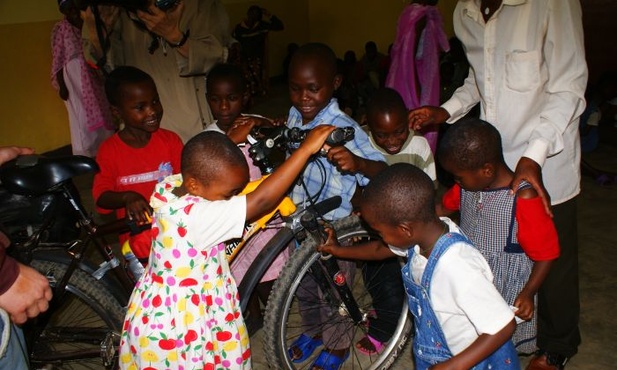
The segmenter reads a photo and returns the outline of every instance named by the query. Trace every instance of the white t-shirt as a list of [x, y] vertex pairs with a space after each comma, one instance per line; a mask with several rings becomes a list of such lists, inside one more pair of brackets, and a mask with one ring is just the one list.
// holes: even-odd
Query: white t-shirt
[[[488, 264], [479, 251], [475, 248], [468, 244], [459, 242], [451, 246], [441, 257], [435, 267], [431, 283], [430, 294], [431, 303], [443, 331], [450, 350], [454, 355], [458, 354], [472, 343], [482, 334], [493, 335], [502, 329], [514, 318], [514, 314], [493, 284], [493, 275]], [[411, 263], [414, 282], [419, 283], [424, 272], [428, 260], [420, 254], [419, 248], [416, 244], [414, 257]], [[441, 220], [448, 224], [450, 232], [461, 233], [457, 225], [446, 217]], [[408, 251], [390, 246], [391, 250], [398, 255], [405, 256]]]

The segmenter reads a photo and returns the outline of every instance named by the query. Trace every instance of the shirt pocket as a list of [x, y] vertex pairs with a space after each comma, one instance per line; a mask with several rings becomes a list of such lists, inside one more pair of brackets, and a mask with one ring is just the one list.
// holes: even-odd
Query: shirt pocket
[[516, 50], [506, 55], [506, 86], [510, 89], [519, 92], [527, 92], [537, 87], [540, 82], [540, 55], [539, 51], [526, 51]]

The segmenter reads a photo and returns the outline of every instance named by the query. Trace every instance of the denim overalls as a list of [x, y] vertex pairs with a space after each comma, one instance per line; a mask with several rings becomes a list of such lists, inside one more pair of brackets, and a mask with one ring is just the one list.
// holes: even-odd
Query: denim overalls
[[[408, 261], [402, 270], [403, 279], [408, 296], [410, 310], [414, 317], [415, 327], [415, 335], [413, 347], [416, 369], [422, 370], [451, 358], [452, 354], [447, 345], [444, 334], [439, 324], [436, 316], [432, 308], [429, 296], [431, 279], [438, 260], [451, 245], [457, 242], [463, 242], [472, 245], [466, 237], [458, 233], [447, 233], [438, 240], [430, 256], [421, 280], [421, 285], [417, 285], [413, 280], [411, 272], [411, 262], [415, 251], [411, 247], [408, 252]], [[489, 369], [497, 370], [502, 369], [520, 369], [519, 363], [516, 351], [511, 340], [509, 340], [490, 356], [474, 366], [473, 370]]]

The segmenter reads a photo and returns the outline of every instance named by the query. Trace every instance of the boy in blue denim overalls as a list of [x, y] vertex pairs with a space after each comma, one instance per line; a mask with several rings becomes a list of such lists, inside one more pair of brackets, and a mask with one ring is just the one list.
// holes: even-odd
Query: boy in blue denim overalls
[[388, 258], [394, 255], [406, 256], [408, 260], [402, 271], [410, 308], [415, 320], [414, 355], [417, 369], [463, 368], [468, 369], [520, 369], [518, 358], [511, 340], [515, 327], [514, 315], [492, 283], [492, 272], [480, 253], [448, 218], [437, 218], [435, 211], [435, 195], [433, 183], [425, 173], [413, 165], [400, 163], [391, 166], [372, 179], [363, 192], [360, 209], [363, 219], [383, 238], [350, 248], [338, 246], [333, 230], [328, 230], [329, 238], [325, 245], [319, 247], [320, 251], [342, 258], [371, 260]]

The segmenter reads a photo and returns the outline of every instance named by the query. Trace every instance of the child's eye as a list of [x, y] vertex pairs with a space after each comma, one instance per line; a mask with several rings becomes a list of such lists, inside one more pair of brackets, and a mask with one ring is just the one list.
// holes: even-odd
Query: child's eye
[[240, 98], [240, 96], [236, 95], [230, 95], [228, 99], [231, 101], [238, 101]]
[[319, 92], [320, 88], [319, 90], [319, 87], [311, 87], [309, 90], [310, 92], [315, 93]]

